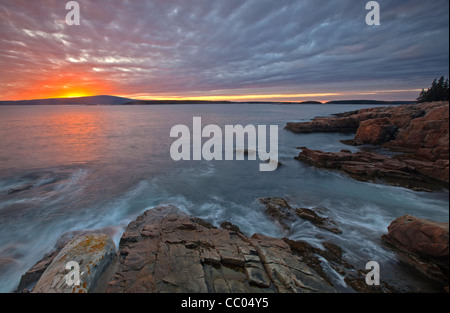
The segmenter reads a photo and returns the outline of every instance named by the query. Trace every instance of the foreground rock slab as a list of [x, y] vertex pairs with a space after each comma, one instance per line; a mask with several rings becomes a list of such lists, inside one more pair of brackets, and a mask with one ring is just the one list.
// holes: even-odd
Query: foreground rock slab
[[[101, 277], [116, 256], [116, 251], [114, 243], [109, 236], [102, 234], [90, 234], [92, 235], [79, 236], [70, 241], [57, 255], [46, 268], [33, 290], [36, 293], [84, 293], [93, 292], [96, 288]], [[70, 286], [66, 281], [66, 275], [69, 271], [66, 268], [66, 264], [71, 261], [79, 263], [80, 269], [80, 284]]]
[[119, 262], [105, 292], [113, 293], [152, 293], [157, 292], [224, 293], [267, 292], [300, 293], [319, 292], [324, 293], [337, 291], [296, 255], [292, 251], [288, 244], [282, 240], [261, 235], [255, 235], [249, 238], [234, 230], [216, 228], [202, 220], [186, 215], [177, 208], [172, 206], [156, 207], [146, 212], [129, 225], [122, 237], [119, 250]]
[[448, 285], [449, 263], [449, 223], [439, 223], [414, 217], [415, 216], [405, 215], [392, 222], [388, 228], [388, 233], [382, 236], [382, 240], [395, 251], [401, 260], [415, 268], [430, 278], [440, 281]]

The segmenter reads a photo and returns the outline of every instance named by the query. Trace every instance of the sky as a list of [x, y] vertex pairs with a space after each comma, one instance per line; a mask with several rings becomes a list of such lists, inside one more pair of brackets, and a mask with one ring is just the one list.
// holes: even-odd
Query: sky
[[366, 25], [367, 1], [353, 0], [326, 1], [308, 0], [80, 0], [80, 25], [67, 25], [66, 20], [66, 0], [0, 0], [0, 100], [19, 100], [100, 95], [115, 95], [138, 99], [186, 99], [252, 101], [323, 101], [343, 99], [412, 100], [417, 98], [421, 89], [429, 87], [434, 78], [449, 75], [449, 0], [380, 0], [380, 26]]

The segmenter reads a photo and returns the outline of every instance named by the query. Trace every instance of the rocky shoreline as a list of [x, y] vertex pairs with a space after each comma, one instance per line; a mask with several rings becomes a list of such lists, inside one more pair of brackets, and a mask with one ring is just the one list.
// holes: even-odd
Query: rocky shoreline
[[393, 156], [383, 155], [379, 153], [367, 151], [352, 153], [347, 149], [340, 152], [324, 152], [303, 147], [297, 158], [298, 160], [317, 167], [341, 171], [358, 180], [380, 182], [412, 189], [429, 191], [449, 187], [449, 102], [433, 102], [389, 107], [378, 107], [337, 114], [330, 117], [318, 117], [309, 122], [301, 123], [287, 123], [285, 128], [295, 133], [330, 132], [355, 133], [354, 139], [342, 142], [349, 145], [359, 146], [366, 145], [383, 147], [399, 153]]
[[[306, 242], [284, 238], [280, 239], [258, 234], [247, 237], [233, 224], [225, 222], [218, 228], [203, 220], [186, 214], [175, 206], [159, 206], [147, 211], [129, 224], [116, 248], [110, 236], [102, 233], [89, 233], [75, 234], [72, 238], [65, 236], [58, 242], [54, 249], [24, 274], [15, 292], [52, 293], [338, 293], [343, 292], [374, 293], [390, 293], [399, 291], [385, 282], [378, 286], [370, 286], [365, 283], [366, 270], [358, 267], [346, 258], [344, 249], [329, 241], [323, 242], [323, 249], [315, 247]], [[383, 240], [390, 247], [399, 254], [399, 259], [423, 274], [433, 279], [442, 286], [442, 291], [448, 291], [448, 223], [442, 224], [417, 219], [407, 216], [393, 222]], [[318, 227], [324, 227], [336, 234], [340, 233], [335, 222], [320, 216], [313, 210], [309, 211], [293, 208], [283, 198], [265, 198], [260, 200], [270, 217], [280, 223], [296, 218], [301, 218], [309, 221]], [[76, 261], [80, 268], [80, 285], [68, 285], [66, 277], [70, 273], [66, 266], [68, 261]], [[341, 276], [347, 286], [338, 285], [325, 267], [324, 262]], [[412, 219], [415, 223], [410, 225]]]
[[[111, 239], [105, 234], [88, 234], [77, 236], [66, 244], [60, 245], [23, 275], [16, 292], [63, 293], [67, 292], [82, 293], [87, 292], [132, 293], [184, 292], [195, 293], [240, 293], [244, 292], [261, 293], [301, 293], [318, 292], [333, 293], [338, 291], [302, 260], [302, 257], [294, 252], [285, 240], [257, 234], [247, 237], [241, 233], [237, 227], [229, 223], [222, 224], [226, 228], [218, 228], [200, 219], [186, 214], [174, 206], [160, 206], [147, 211], [129, 224], [120, 241], [117, 253], [111, 253]], [[69, 286], [64, 283], [65, 261], [74, 260], [80, 264], [82, 274], [80, 286]]]

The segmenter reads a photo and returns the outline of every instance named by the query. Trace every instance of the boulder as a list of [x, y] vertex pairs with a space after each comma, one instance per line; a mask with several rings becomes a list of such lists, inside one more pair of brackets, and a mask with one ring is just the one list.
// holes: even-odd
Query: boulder
[[44, 272], [64, 247], [73, 239], [78, 236], [83, 236], [101, 233], [110, 236], [114, 236], [117, 231], [116, 227], [109, 227], [96, 230], [87, 230], [69, 231], [63, 234], [57, 241], [55, 245], [51, 251], [47, 253], [35, 264], [25, 273], [22, 276], [18, 286], [14, 292], [16, 293], [20, 293], [25, 291], [30, 292], [35, 286]]
[[[105, 272], [116, 256], [115, 246], [113, 241], [109, 236], [102, 234], [89, 234], [91, 235], [78, 236], [71, 240], [57, 255], [46, 268], [33, 290], [36, 293], [86, 293], [95, 291], [100, 280]], [[80, 270], [80, 285], [68, 285], [66, 279], [66, 275], [70, 272], [66, 268], [67, 263], [72, 261], [78, 263]]]
[[357, 145], [370, 144], [375, 145], [379, 145], [389, 141], [394, 138], [397, 128], [396, 126], [392, 125], [389, 118], [385, 117], [381, 118], [372, 119], [361, 122], [358, 129], [354, 140]]
[[400, 259], [418, 270], [429, 277], [436, 280], [442, 281], [448, 284], [449, 256], [449, 223], [439, 223], [414, 217], [415, 216], [405, 215], [393, 221], [388, 228], [388, 233], [382, 236], [382, 240], [397, 253]]

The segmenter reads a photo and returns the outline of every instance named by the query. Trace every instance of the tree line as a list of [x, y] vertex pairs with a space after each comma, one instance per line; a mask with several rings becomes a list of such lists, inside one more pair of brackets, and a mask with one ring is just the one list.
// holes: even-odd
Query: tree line
[[449, 79], [447, 78], [445, 79], [442, 75], [439, 80], [435, 79], [432, 84], [430, 88], [428, 88], [425, 92], [425, 89], [422, 89], [422, 91], [417, 99], [417, 103], [429, 102], [438, 101], [449, 101]]

